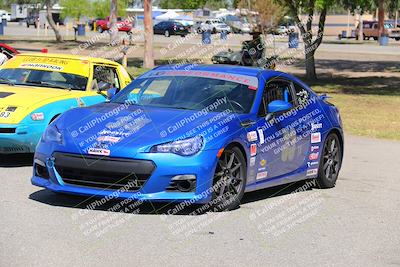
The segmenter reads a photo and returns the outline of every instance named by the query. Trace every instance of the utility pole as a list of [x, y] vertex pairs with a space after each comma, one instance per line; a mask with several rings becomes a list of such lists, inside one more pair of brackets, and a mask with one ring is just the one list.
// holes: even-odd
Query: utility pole
[[152, 1], [150, 0], [144, 0], [144, 67], [147, 68], [153, 68], [154, 66], [153, 42], [153, 37], [152, 6]]

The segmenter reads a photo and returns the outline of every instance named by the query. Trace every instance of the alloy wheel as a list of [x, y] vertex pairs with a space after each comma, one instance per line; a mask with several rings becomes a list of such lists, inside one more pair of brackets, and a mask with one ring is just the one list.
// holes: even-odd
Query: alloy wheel
[[340, 160], [341, 162], [340, 153], [340, 146], [339, 141], [336, 135], [330, 135], [327, 140], [326, 144], [324, 148], [323, 161], [323, 171], [326, 178], [327, 179], [333, 181], [337, 178], [340, 167]]
[[243, 191], [244, 182], [245, 168], [243, 161], [239, 156], [235, 150], [226, 150], [220, 157], [214, 178], [215, 184], [214, 183], [215, 196], [219, 198], [224, 204], [228, 204], [235, 200], [239, 194]]

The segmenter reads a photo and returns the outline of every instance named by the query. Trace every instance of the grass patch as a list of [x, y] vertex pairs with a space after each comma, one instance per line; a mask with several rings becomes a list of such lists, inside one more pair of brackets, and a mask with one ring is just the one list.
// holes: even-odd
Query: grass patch
[[136, 78], [137, 77], [149, 70], [151, 70], [146, 68], [132, 67], [128, 67], [127, 70], [128, 72], [131, 76]]
[[387, 79], [378, 77], [361, 78], [338, 80], [335, 85], [329, 82], [325, 83], [320, 81], [312, 86], [317, 93], [326, 93], [333, 98], [328, 100], [337, 106], [340, 110], [345, 132], [355, 135], [367, 136], [371, 137], [400, 140], [400, 81], [393, 77]]

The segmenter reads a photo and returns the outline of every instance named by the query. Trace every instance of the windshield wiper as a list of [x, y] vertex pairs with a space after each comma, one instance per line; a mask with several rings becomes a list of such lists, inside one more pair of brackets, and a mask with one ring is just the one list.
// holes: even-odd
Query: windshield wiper
[[57, 88], [69, 90], [71, 90], [73, 89], [69, 86], [64, 86], [54, 83], [42, 81], [29, 81], [28, 83], [38, 84], [43, 85], [45, 85]]
[[16, 84], [14, 82], [6, 78], [0, 78], [0, 83], [7, 83], [9, 85], [13, 86]]
[[178, 107], [174, 106], [170, 106], [170, 108], [178, 109], [189, 110], [196, 110], [191, 108], [180, 106], [176, 106]]

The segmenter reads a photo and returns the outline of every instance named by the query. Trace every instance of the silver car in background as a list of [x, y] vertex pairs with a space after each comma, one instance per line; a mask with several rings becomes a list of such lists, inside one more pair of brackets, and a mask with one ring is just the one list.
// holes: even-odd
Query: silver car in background
[[229, 33], [232, 31], [230, 26], [218, 19], [208, 19], [204, 21], [197, 21], [194, 26], [193, 25], [195, 31], [199, 33], [202, 32], [209, 30], [213, 33], [219, 33], [224, 31]]

